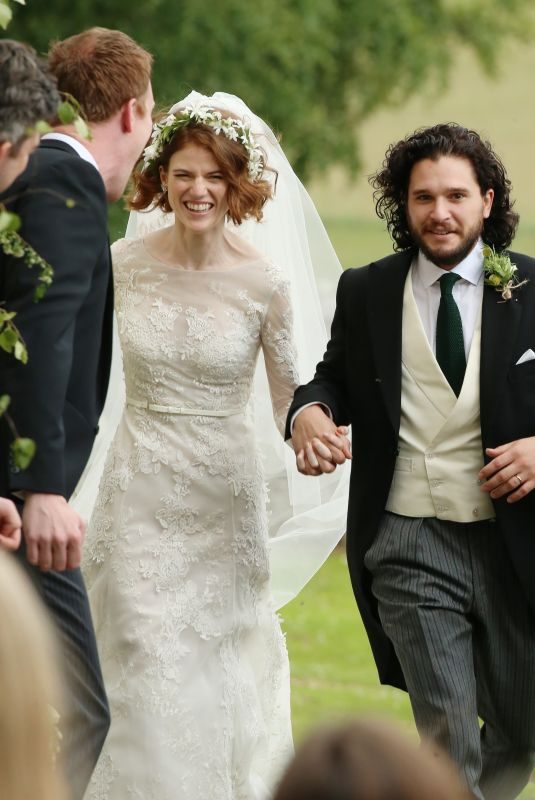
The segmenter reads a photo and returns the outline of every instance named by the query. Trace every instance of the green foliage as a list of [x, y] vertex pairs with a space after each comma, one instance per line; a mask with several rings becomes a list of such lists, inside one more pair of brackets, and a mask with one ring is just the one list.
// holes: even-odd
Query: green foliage
[[490, 284], [496, 286], [502, 283], [506, 283], [514, 278], [517, 268], [515, 264], [511, 262], [509, 255], [505, 252], [496, 252], [494, 248], [488, 244], [483, 247], [484, 265], [484, 270]]
[[11, 432], [13, 440], [10, 445], [10, 451], [13, 463], [18, 469], [23, 470], [27, 468], [31, 462], [36, 452], [36, 444], [32, 439], [21, 437], [19, 435], [14, 422], [7, 410], [10, 404], [10, 399], [8, 395], [4, 394], [0, 396], [0, 417], [3, 417]]
[[20, 228], [21, 221], [18, 215], [7, 211], [0, 203], [0, 235], [15, 232]]
[[78, 135], [89, 141], [92, 137], [91, 131], [88, 124], [84, 118], [82, 110], [76, 99], [69, 95], [64, 95], [65, 99], [60, 104], [57, 111], [58, 118], [61, 123], [65, 125], [72, 124]]
[[[17, 215], [4, 211], [0, 211], [0, 249], [7, 255], [22, 259], [27, 267], [31, 268], [37, 266], [39, 270], [38, 281], [34, 294], [34, 302], [38, 302], [44, 295], [53, 278], [53, 267], [43, 258], [13, 229], [1, 230], [1, 220], [3, 215], [8, 214], [16, 219], [20, 226], [20, 220]], [[65, 202], [69, 205], [69, 199]]]
[[27, 468], [31, 462], [35, 454], [36, 448], [35, 442], [31, 439], [28, 438], [16, 437], [10, 446], [13, 462], [18, 469], [23, 470]]
[[6, 412], [8, 407], [10, 403], [10, 399], [8, 395], [4, 394], [0, 396], [0, 417]]
[[483, 247], [485, 284], [492, 286], [496, 291], [500, 292], [503, 302], [511, 299], [513, 291], [522, 287], [528, 282], [528, 278], [520, 282], [516, 275], [517, 271], [516, 265], [512, 263], [507, 251], [497, 252], [492, 246], [486, 245]]
[[16, 316], [15, 312], [10, 311], [0, 306], [0, 348], [13, 356], [24, 364], [27, 363], [28, 357], [27, 349], [21, 336], [12, 319]]
[[[0, 0], [0, 28], [6, 29], [12, 18], [13, 14], [12, 10], [10, 7], [10, 0]], [[14, 0], [20, 4], [25, 5], [25, 0]]]
[[220, 89], [238, 94], [277, 131], [284, 133], [283, 144], [298, 172], [305, 178], [337, 162], [353, 170], [358, 166], [358, 131], [361, 121], [383, 105], [400, 104], [431, 80], [443, 89], [457, 45], [465, 45], [474, 50], [487, 72], [497, 69], [508, 36], [527, 41], [533, 30], [530, 0], [329, 0], [265, 0], [252, 6], [248, 0], [147, 0], [136, 4], [122, 0], [50, 0], [35, 14], [20, 8], [10, 28], [10, 35], [26, 40], [44, 52], [51, 40], [70, 35], [95, 24], [125, 30], [155, 54], [154, 86], [157, 98], [164, 107], [185, 95], [192, 87], [207, 94]]

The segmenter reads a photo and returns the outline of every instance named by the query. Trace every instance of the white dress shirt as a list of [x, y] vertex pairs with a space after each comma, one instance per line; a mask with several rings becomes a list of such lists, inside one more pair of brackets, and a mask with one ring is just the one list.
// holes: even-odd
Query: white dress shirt
[[66, 143], [76, 151], [79, 156], [91, 164], [100, 172], [98, 165], [95, 159], [88, 149], [77, 139], [75, 137], [59, 132], [50, 132], [41, 137], [42, 140], [57, 140]]
[[[469, 255], [449, 272], [459, 275], [461, 279], [453, 285], [453, 296], [458, 306], [462, 322], [465, 352], [467, 361], [477, 316], [481, 307], [484, 284], [483, 257], [482, 251], [483, 244], [480, 239]], [[445, 271], [427, 259], [420, 250], [412, 264], [412, 282], [413, 292], [423, 326], [432, 351], [436, 353], [436, 325], [441, 294], [439, 280]]]

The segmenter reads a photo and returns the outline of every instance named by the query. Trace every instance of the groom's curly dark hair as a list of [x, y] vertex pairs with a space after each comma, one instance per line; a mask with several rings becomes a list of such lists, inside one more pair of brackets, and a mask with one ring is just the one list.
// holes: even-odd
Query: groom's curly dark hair
[[415, 243], [409, 228], [406, 209], [408, 188], [411, 172], [415, 163], [423, 159], [436, 160], [443, 156], [455, 156], [470, 160], [482, 194], [494, 189], [494, 197], [489, 218], [484, 220], [482, 237], [485, 242], [500, 250], [510, 246], [518, 225], [519, 215], [513, 211], [513, 202], [510, 197], [511, 184], [503, 164], [488, 141], [484, 141], [478, 133], [455, 123], [445, 123], [417, 130], [411, 135], [389, 147], [381, 169], [369, 178], [374, 191], [374, 199], [377, 216], [386, 221], [388, 230], [394, 241], [394, 249], [399, 251], [414, 247]]

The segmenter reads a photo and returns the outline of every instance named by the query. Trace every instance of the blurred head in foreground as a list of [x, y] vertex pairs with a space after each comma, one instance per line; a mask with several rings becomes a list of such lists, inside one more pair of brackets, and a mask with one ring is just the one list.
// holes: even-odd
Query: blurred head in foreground
[[47, 617], [29, 582], [11, 556], [0, 552], [0, 607], [3, 611], [0, 631], [0, 797], [6, 800], [65, 800], [66, 796], [59, 771], [55, 765], [58, 742], [57, 722], [59, 701], [53, 636]]
[[471, 795], [462, 783], [453, 766], [446, 757], [424, 746], [418, 747], [404, 737], [396, 728], [378, 721], [355, 721], [316, 732], [301, 745], [286, 772], [273, 800], [470, 800]]

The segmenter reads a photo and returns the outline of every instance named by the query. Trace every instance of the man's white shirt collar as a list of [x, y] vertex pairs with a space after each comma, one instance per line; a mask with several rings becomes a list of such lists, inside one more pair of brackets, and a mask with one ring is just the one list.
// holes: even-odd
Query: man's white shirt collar
[[54, 140], [61, 141], [69, 145], [73, 149], [74, 149], [79, 156], [91, 164], [100, 172], [98, 165], [94, 157], [86, 147], [77, 139], [67, 134], [59, 132], [51, 132], [42, 136], [42, 140]]
[[[450, 270], [450, 272], [461, 275], [459, 276], [476, 287], [483, 278], [483, 243], [480, 238], [475, 246], [463, 261]], [[420, 249], [417, 256], [413, 267], [418, 274], [419, 279], [425, 288], [429, 288], [434, 283], [441, 278], [445, 271], [429, 260]]]

